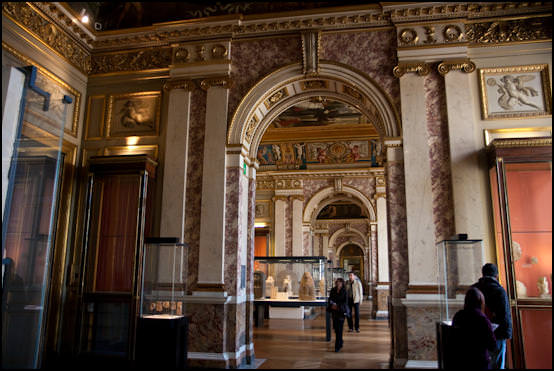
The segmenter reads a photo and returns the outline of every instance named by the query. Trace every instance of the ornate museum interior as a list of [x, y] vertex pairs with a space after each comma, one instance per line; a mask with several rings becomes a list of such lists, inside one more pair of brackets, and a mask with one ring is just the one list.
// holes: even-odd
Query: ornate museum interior
[[[153, 361], [149, 355], [163, 352], [179, 366], [237, 368], [256, 364], [255, 334], [268, 318], [309, 319], [321, 315], [335, 278], [353, 271], [362, 281], [364, 298], [370, 301], [369, 321], [388, 321], [390, 368], [437, 368], [436, 322], [452, 317], [452, 308], [462, 308], [465, 290], [480, 277], [480, 267], [488, 261], [497, 264], [511, 304], [514, 334], [507, 347], [509, 368], [552, 368], [552, 156], [551, 152], [552, 2], [500, 2], [490, 3], [325, 1], [321, 2], [2, 2], [2, 368], [37, 368], [76, 362], [120, 362], [124, 365]], [[472, 244], [456, 244], [458, 234], [467, 234]], [[172, 344], [151, 340], [171, 337], [181, 339]]]

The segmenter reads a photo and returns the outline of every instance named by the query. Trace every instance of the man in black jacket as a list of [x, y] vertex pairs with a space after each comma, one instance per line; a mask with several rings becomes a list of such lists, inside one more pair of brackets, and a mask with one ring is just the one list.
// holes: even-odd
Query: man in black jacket
[[498, 280], [498, 271], [497, 266], [491, 263], [487, 263], [482, 268], [482, 276], [477, 283], [471, 286], [478, 288], [485, 296], [486, 313], [491, 322], [499, 325], [494, 333], [496, 338], [496, 347], [495, 351], [491, 352], [491, 369], [505, 369], [506, 340], [512, 338], [512, 324], [510, 306], [506, 291], [500, 284]]

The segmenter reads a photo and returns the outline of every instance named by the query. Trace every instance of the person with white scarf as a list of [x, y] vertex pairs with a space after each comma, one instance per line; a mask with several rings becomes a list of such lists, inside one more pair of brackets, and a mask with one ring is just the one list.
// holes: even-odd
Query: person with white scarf
[[353, 272], [349, 272], [349, 280], [347, 281], [348, 303], [352, 315], [348, 318], [349, 332], [353, 332], [355, 327], [356, 332], [360, 333], [359, 326], [359, 319], [360, 305], [363, 299], [363, 291], [361, 281]]

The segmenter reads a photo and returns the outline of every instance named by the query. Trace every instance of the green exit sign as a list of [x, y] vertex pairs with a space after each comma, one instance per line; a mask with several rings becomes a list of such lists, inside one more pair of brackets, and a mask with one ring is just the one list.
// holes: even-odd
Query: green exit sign
[[247, 166], [245, 162], [243, 165], [243, 174], [246, 175], [247, 173]]

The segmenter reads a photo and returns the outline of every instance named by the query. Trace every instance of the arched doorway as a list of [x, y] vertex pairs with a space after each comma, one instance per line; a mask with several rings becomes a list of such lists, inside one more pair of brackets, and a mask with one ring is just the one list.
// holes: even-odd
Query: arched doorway
[[[256, 190], [256, 173], [260, 166], [259, 148], [266, 130], [283, 112], [296, 105], [322, 98], [344, 103], [353, 107], [370, 119], [377, 133], [376, 157], [382, 160], [384, 156], [384, 138], [398, 138], [400, 132], [399, 119], [390, 98], [368, 77], [342, 64], [321, 61], [317, 75], [304, 75], [300, 63], [283, 67], [260, 80], [244, 97], [232, 117], [227, 136], [227, 164], [237, 164], [240, 173], [249, 171], [251, 175], [246, 192], [241, 176], [227, 166], [227, 188], [232, 190], [239, 177], [236, 188], [238, 197], [237, 208], [248, 205], [249, 212], [226, 213], [238, 217], [238, 226], [247, 229], [247, 272], [250, 282], [247, 287], [247, 293], [252, 291], [254, 223]], [[354, 204], [365, 209], [366, 215], [374, 221], [377, 213], [369, 194], [365, 195], [354, 187], [343, 185], [338, 181], [328, 194], [322, 194], [308, 201], [299, 220], [305, 225], [315, 219], [326, 205], [323, 200], [333, 202], [331, 195], [334, 191], [340, 195], [360, 196]], [[276, 157], [282, 157], [284, 163], [294, 167], [299, 165], [294, 156], [295, 147], [286, 148], [286, 152], [281, 147], [276, 150]], [[252, 320], [252, 306], [248, 306], [245, 314], [247, 323]], [[384, 194], [384, 175], [376, 183], [381, 189], [379, 194]], [[280, 212], [294, 211], [294, 199], [290, 198], [290, 208], [283, 208]], [[253, 335], [253, 332], [248, 331], [247, 343]], [[290, 233], [282, 229], [282, 233]]]
[[352, 243], [348, 242], [346, 245], [340, 248], [340, 252], [338, 252], [338, 259], [340, 266], [348, 272], [353, 272], [356, 276], [360, 277], [364, 277], [364, 266], [363, 262], [364, 258], [364, 253], [362, 249], [359, 245]]

